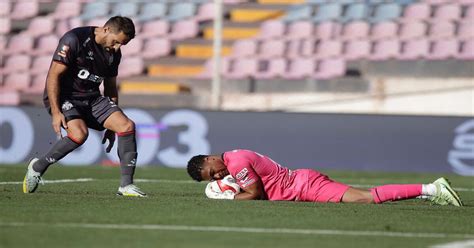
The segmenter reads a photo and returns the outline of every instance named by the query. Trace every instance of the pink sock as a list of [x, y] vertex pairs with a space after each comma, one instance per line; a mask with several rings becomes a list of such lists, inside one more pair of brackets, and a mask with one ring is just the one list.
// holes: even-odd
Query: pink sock
[[414, 198], [422, 194], [422, 184], [401, 184], [397, 185], [385, 185], [376, 187], [371, 189], [371, 193], [374, 199], [375, 203], [379, 204], [388, 201], [394, 201], [406, 199]]

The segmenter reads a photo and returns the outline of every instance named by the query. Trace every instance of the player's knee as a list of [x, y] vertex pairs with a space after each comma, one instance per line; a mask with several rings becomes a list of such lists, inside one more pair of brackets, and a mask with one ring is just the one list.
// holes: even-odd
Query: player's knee
[[87, 140], [88, 136], [88, 132], [87, 130], [83, 130], [79, 129], [68, 133], [68, 137], [75, 142], [79, 144], [82, 144]]
[[135, 129], [135, 124], [132, 120], [128, 119], [127, 120], [124, 124], [122, 128], [122, 131], [120, 132], [127, 132], [134, 131]]

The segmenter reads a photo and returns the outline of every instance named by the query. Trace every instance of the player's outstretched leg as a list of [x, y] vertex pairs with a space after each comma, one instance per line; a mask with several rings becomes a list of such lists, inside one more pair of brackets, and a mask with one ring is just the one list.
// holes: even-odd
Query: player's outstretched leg
[[441, 177], [434, 181], [432, 184], [436, 186], [436, 192], [432, 197], [428, 198], [431, 201], [436, 204], [441, 205], [446, 205], [463, 206], [463, 204], [460, 198], [456, 192], [452, 188], [449, 182], [445, 178]]

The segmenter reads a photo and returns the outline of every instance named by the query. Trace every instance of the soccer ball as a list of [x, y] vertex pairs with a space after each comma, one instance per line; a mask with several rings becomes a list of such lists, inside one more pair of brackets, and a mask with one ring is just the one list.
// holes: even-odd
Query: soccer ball
[[233, 177], [230, 175], [228, 175], [222, 179], [211, 182], [210, 185], [211, 190], [218, 193], [223, 193], [229, 191], [234, 194], [238, 194], [240, 192], [240, 188]]

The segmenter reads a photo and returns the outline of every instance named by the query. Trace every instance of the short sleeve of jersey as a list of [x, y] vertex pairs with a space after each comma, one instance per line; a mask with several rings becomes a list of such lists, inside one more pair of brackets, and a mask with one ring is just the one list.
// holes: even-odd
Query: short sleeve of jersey
[[75, 60], [77, 56], [78, 39], [77, 38], [73, 33], [69, 32], [68, 32], [61, 38], [55, 52], [53, 56], [53, 60], [61, 63], [67, 66], [73, 63], [74, 63]]
[[230, 162], [227, 166], [227, 168], [229, 172], [236, 180], [236, 181], [240, 187], [244, 189], [251, 185], [253, 185], [258, 180], [258, 176], [257, 174], [252, 167], [250, 163], [249, 163], [245, 161], [241, 160], [239, 161], [234, 161]]

